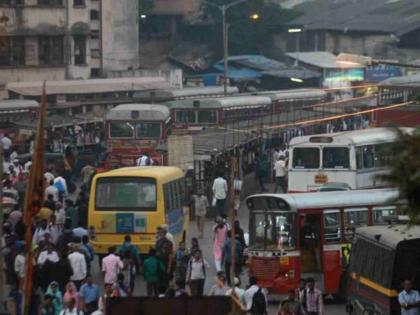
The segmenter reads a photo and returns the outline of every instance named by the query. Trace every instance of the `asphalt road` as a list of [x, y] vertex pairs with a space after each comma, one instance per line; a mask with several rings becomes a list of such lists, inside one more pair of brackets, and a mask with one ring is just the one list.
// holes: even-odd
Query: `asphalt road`
[[[207, 280], [205, 286], [205, 293], [208, 293], [211, 287], [214, 283], [216, 272], [214, 265], [212, 253], [212, 236], [211, 229], [214, 224], [212, 220], [208, 219], [206, 221], [205, 228], [204, 239], [200, 240], [200, 246], [203, 251], [204, 257], [211, 266], [207, 273]], [[325, 315], [344, 315], [345, 313], [344, 305], [331, 304], [327, 304], [325, 308]], [[136, 277], [134, 296], [138, 296], [145, 295], [146, 291], [146, 287], [141, 275]], [[92, 272], [95, 282], [102, 287], [103, 283], [103, 277], [99, 269], [97, 262], [93, 264]], [[244, 208], [238, 212], [238, 218], [246, 233], [248, 229], [248, 216]], [[190, 246], [189, 242], [191, 238], [197, 235], [196, 223], [191, 221], [188, 239], [188, 247]], [[269, 315], [277, 315], [278, 302], [272, 300], [269, 305]], [[247, 283], [248, 274], [247, 274], [246, 269], [241, 276], [242, 283], [245, 284]]]

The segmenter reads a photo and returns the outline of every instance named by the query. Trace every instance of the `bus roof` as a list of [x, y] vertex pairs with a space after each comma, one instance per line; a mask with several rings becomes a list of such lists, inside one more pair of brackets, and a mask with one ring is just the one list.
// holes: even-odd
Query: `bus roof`
[[395, 249], [401, 241], [411, 240], [416, 239], [420, 239], [420, 226], [416, 225], [412, 226], [404, 225], [390, 225], [386, 226], [375, 226], [363, 227], [356, 229], [356, 237], [360, 237], [385, 246]]
[[106, 115], [106, 120], [134, 120], [157, 121], [166, 121], [170, 117], [170, 113], [167, 107], [163, 105], [149, 104], [123, 104], [115, 107], [108, 111]]
[[289, 90], [267, 91], [260, 92], [256, 92], [255, 95], [268, 96], [274, 101], [287, 100], [303, 100], [301, 99], [311, 100], [315, 99], [315, 100], [324, 98], [328, 95], [324, 90], [320, 89], [291, 89]]
[[[46, 86], [46, 95], [67, 94], [78, 94], [101, 93], [128, 91], [134, 91], [139, 90], [164, 88], [170, 85], [161, 77], [133, 77], [129, 78], [121, 78], [99, 79], [77, 80], [53, 81], [47, 81]], [[41, 96], [43, 83], [42, 81], [37, 81], [35, 82], [11, 82], [7, 84], [6, 89], [20, 95], [29, 96]]]
[[173, 178], [178, 178], [183, 176], [183, 172], [180, 168], [176, 167], [166, 166], [148, 166], [140, 167], [129, 167], [121, 168], [102, 173], [95, 175], [95, 178], [118, 177], [124, 176], [133, 177], [150, 177], [165, 181], [165, 180], [169, 180]]
[[[346, 144], [363, 145], [370, 144], [391, 142], [395, 140], [398, 136], [394, 129], [390, 128], [371, 128], [359, 130], [339, 132], [296, 137], [289, 142], [291, 147], [300, 145], [309, 144], [324, 144], [328, 145], [341, 144]], [[407, 133], [411, 133], [413, 129], [411, 128], [398, 128], [402, 131]]]
[[[218, 95], [223, 95], [224, 91], [223, 87], [217, 86], [213, 86], [211, 87], [194, 87], [178, 89], [162, 89], [151, 91], [140, 91], [133, 94], [133, 98], [148, 99], [155, 99], [170, 100], [178, 98], [198, 97], [202, 97]], [[227, 87], [227, 94], [234, 94], [238, 93], [238, 87]]]
[[23, 110], [31, 109], [35, 109], [39, 107], [39, 103], [37, 101], [31, 100], [2, 100], [4, 101], [0, 101], [0, 111], [4, 113], [5, 112], [13, 112]]
[[272, 102], [270, 97], [266, 96], [234, 96], [230, 97], [222, 98], [217, 98], [193, 100], [183, 100], [168, 102], [167, 105], [172, 109], [178, 109], [201, 108], [212, 108], [210, 109], [226, 108], [237, 107], [235, 108], [246, 107], [253, 107], [251, 106], [259, 107], [265, 105], [270, 105]]
[[247, 200], [254, 198], [262, 198], [267, 197], [280, 199], [289, 205], [290, 209], [337, 209], [345, 207], [354, 207], [367, 206], [384, 205], [388, 204], [397, 199], [399, 195], [399, 191], [396, 189], [387, 188], [389, 189], [373, 189], [344, 191], [322, 192], [297, 193], [293, 194], [259, 194], [248, 197]]

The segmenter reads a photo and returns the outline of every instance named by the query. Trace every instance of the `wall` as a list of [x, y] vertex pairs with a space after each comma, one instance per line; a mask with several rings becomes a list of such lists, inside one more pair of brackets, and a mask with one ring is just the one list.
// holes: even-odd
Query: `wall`
[[102, 30], [101, 34], [102, 38], [102, 48], [103, 68], [104, 72], [113, 71], [126, 70], [130, 68], [138, 68], [139, 64], [139, 37], [138, 14], [138, 2], [134, 0], [127, 0], [123, 1], [117, 0], [102, 0]]

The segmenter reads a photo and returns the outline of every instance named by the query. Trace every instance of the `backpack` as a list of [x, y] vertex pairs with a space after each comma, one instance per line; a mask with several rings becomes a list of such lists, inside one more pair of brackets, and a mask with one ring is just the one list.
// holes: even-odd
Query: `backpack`
[[267, 313], [266, 304], [266, 300], [261, 288], [259, 288], [255, 293], [252, 298], [252, 304], [250, 312], [253, 315], [266, 315]]

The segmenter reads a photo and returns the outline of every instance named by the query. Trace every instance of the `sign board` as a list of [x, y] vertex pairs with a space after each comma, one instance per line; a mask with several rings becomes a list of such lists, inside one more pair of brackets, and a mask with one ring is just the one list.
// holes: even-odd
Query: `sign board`
[[314, 183], [315, 182], [317, 184], [326, 184], [328, 181], [328, 176], [324, 174], [319, 174], [315, 175]]
[[190, 169], [194, 169], [194, 159], [193, 140], [191, 135], [170, 135], [168, 138], [168, 166], [176, 166], [180, 168], [185, 172]]

